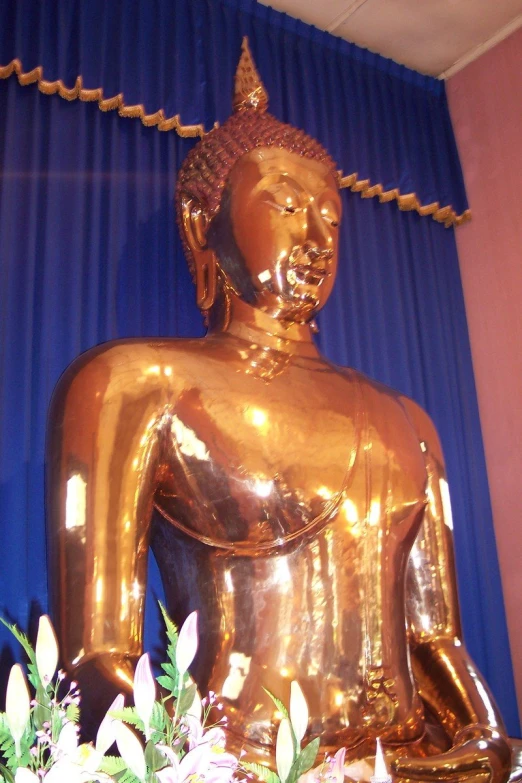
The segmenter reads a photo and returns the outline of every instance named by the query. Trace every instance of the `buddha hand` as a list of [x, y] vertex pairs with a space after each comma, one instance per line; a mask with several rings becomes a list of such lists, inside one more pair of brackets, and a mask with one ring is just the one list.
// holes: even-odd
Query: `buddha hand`
[[471, 779], [478, 775], [488, 774], [490, 783], [503, 783], [510, 777], [512, 758], [511, 748], [503, 735], [493, 728], [480, 724], [473, 724], [462, 729], [455, 735], [453, 747], [449, 751], [426, 758], [403, 758], [395, 760], [392, 765], [394, 772], [399, 776], [406, 779], [430, 781], [441, 780], [457, 780]]

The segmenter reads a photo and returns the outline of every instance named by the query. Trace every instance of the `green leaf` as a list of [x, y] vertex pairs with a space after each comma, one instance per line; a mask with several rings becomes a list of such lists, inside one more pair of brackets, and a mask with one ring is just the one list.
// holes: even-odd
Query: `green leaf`
[[300, 749], [297, 740], [295, 733], [289, 714], [288, 710], [281, 700], [274, 695], [273, 693], [263, 686], [263, 690], [267, 693], [274, 703], [283, 717], [288, 719], [290, 726], [291, 734], [293, 743], [294, 759], [298, 754]]
[[176, 690], [176, 684], [174, 680], [170, 677], [166, 675], [161, 675], [156, 678], [159, 685], [170, 693], [174, 694]]
[[174, 679], [176, 679], [178, 675], [177, 671], [175, 667], [172, 663], [168, 662], [161, 664], [161, 668], [165, 671], [165, 673]]
[[129, 769], [126, 769], [118, 773], [113, 776], [117, 783], [142, 783]]
[[0, 621], [14, 636], [23, 648], [27, 655], [32, 666], [29, 672], [28, 679], [35, 689], [40, 683], [40, 678], [37, 672], [35, 653], [31, 644], [27, 636], [23, 632], [18, 629], [16, 625], [8, 623], [7, 621], [0, 617]]
[[163, 704], [155, 700], [150, 721], [150, 727], [157, 732], [165, 733], [171, 722], [171, 719]]
[[178, 712], [179, 716], [184, 715], [189, 709], [192, 705], [197, 689], [196, 683], [192, 683], [189, 687], [183, 689], [179, 698], [178, 703]]
[[262, 765], [256, 762], [241, 762], [241, 767], [255, 774], [258, 778], [266, 783], [280, 783], [280, 779], [277, 773]]
[[318, 737], [313, 740], [299, 753], [292, 766], [286, 783], [295, 783], [299, 778], [303, 774], [312, 768], [317, 757], [320, 744], [320, 738]]
[[263, 689], [272, 700], [281, 714], [290, 721], [289, 713], [283, 702], [279, 699], [266, 688], [263, 685]]
[[99, 767], [99, 771], [101, 771], [111, 776], [113, 776], [122, 771], [126, 770], [127, 767], [125, 761], [121, 757], [111, 756], [103, 756], [103, 758]]
[[15, 783], [15, 781], [14, 777], [7, 767], [3, 766], [5, 765], [0, 764], [0, 775], [2, 776], [2, 780], [6, 783]]
[[167, 635], [169, 639], [173, 644], [177, 643], [178, 633], [177, 628], [173, 621], [170, 618], [164, 606], [161, 601], [158, 601], [159, 605], [163, 618], [166, 627]]
[[165, 756], [156, 748], [153, 742], [149, 740], [146, 744], [145, 749], [145, 761], [148, 769], [152, 770], [154, 772], [161, 769], [166, 766], [167, 761]]
[[126, 723], [134, 726], [143, 733], [145, 733], [145, 727], [143, 722], [137, 713], [134, 707], [125, 707], [120, 710], [111, 710], [109, 714], [110, 717], [121, 720]]
[[13, 741], [7, 718], [5, 713], [0, 713], [0, 750], [2, 749], [2, 745], [6, 742]]
[[50, 722], [52, 718], [53, 727], [52, 728], [53, 736], [55, 736], [58, 729], [56, 725], [56, 711], [51, 712], [51, 702], [46, 690], [40, 682], [39, 682], [36, 689], [36, 705], [33, 711], [33, 716], [35, 725], [38, 730], [42, 730], [44, 722]]
[[66, 716], [69, 721], [74, 723], [78, 723], [80, 715], [80, 711], [78, 705], [74, 704], [69, 704], [66, 709]]
[[0, 747], [0, 751], [6, 755], [10, 751], [11, 747], [14, 752], [15, 745], [14, 740], [11, 735], [9, 735], [2, 740]]

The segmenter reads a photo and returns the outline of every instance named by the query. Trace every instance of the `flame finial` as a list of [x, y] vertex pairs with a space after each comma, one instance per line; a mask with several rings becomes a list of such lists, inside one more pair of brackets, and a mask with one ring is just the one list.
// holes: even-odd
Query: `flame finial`
[[259, 75], [248, 44], [248, 39], [245, 35], [242, 42], [241, 55], [236, 72], [234, 85], [233, 108], [234, 112], [238, 112], [244, 109], [251, 108], [258, 110], [260, 112], [265, 112], [268, 107], [268, 95]]

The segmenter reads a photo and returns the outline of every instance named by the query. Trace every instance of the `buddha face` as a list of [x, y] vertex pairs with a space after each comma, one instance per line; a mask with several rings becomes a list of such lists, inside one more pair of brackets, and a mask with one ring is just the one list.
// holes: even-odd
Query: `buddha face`
[[[297, 322], [306, 322], [324, 305], [332, 289], [336, 271], [338, 251], [338, 229], [341, 213], [341, 203], [334, 175], [324, 164], [278, 148], [258, 148], [241, 157], [230, 172], [222, 206], [223, 215], [218, 223], [217, 238], [214, 243], [222, 270], [235, 293], [256, 307], [275, 317]], [[233, 250], [225, 237], [224, 233], [232, 234]]]

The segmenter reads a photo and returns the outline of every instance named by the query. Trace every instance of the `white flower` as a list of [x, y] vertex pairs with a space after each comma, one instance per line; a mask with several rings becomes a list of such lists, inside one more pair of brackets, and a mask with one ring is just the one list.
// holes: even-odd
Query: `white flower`
[[132, 730], [119, 720], [114, 720], [114, 726], [117, 746], [120, 754], [127, 766], [136, 777], [141, 781], [145, 780], [146, 770], [146, 764], [143, 749], [139, 740]]
[[[344, 767], [344, 763], [346, 752], [346, 748], [340, 748], [333, 757], [326, 757], [323, 763], [300, 776], [297, 783], [344, 783], [345, 776], [349, 777], [353, 780], [367, 780], [370, 778], [361, 778], [360, 769], [360, 761], [348, 767]], [[367, 769], [371, 772], [371, 768], [366, 764]], [[356, 770], [359, 774], [355, 775]]]
[[57, 741], [55, 754], [57, 758], [67, 755], [71, 755], [75, 753], [78, 747], [78, 728], [74, 722], [66, 722], [61, 730]]
[[95, 749], [103, 756], [109, 749], [115, 741], [114, 719], [111, 715], [111, 713], [121, 711], [124, 706], [124, 698], [123, 694], [119, 694], [108, 709], [106, 714], [101, 723], [97, 733]]
[[298, 744], [299, 746], [306, 732], [308, 724], [308, 710], [307, 703], [298, 682], [294, 680], [291, 682], [290, 703], [290, 718], [292, 726]]
[[331, 762], [331, 767], [328, 776], [328, 780], [332, 783], [343, 783], [344, 779], [344, 765], [346, 752], [346, 748], [340, 748], [335, 754]]
[[21, 754], [20, 742], [29, 720], [30, 712], [30, 697], [28, 687], [22, 667], [16, 663], [11, 669], [6, 692], [6, 716], [11, 734], [15, 743], [15, 751], [17, 756]]
[[276, 762], [277, 770], [281, 783], [285, 783], [291, 769], [294, 758], [294, 747], [291, 727], [288, 718], [283, 718], [279, 726], [276, 742]]
[[203, 735], [203, 727], [199, 719], [187, 713], [182, 717], [181, 724], [186, 733], [190, 751], [200, 743]]
[[16, 772], [15, 777], [15, 783], [39, 783], [39, 779], [37, 775], [28, 769], [19, 767]]
[[180, 629], [178, 640], [176, 647], [176, 664], [178, 671], [181, 676], [187, 671], [194, 658], [197, 651], [198, 645], [197, 612], [193, 611], [187, 618]]
[[[78, 727], [73, 722], [68, 722], [62, 728], [57, 742], [52, 754], [55, 762], [49, 770], [43, 776], [44, 783], [86, 783], [90, 781], [98, 781], [105, 783], [111, 783], [111, 778], [103, 773], [97, 771], [101, 763], [103, 755], [98, 749], [93, 747], [91, 743], [78, 744]], [[26, 783], [32, 783], [28, 778]]]
[[156, 696], [156, 690], [154, 678], [151, 669], [149, 655], [145, 654], [140, 657], [135, 670], [133, 691], [136, 710], [145, 727], [145, 736], [147, 740], [150, 738], [150, 722]]
[[[205, 783], [230, 783], [238, 765], [237, 759], [231, 754], [223, 751], [219, 744], [212, 744], [205, 734], [203, 742], [192, 749], [179, 761], [170, 747], [158, 745], [158, 749], [163, 752], [170, 763], [170, 765], [155, 773], [161, 783], [188, 783], [204, 777]], [[217, 735], [212, 735], [215, 740]], [[210, 731], [206, 733], [210, 735]]]
[[35, 652], [36, 662], [39, 676], [44, 687], [47, 687], [55, 674], [58, 662], [58, 646], [54, 629], [48, 616], [44, 615], [40, 617]]

